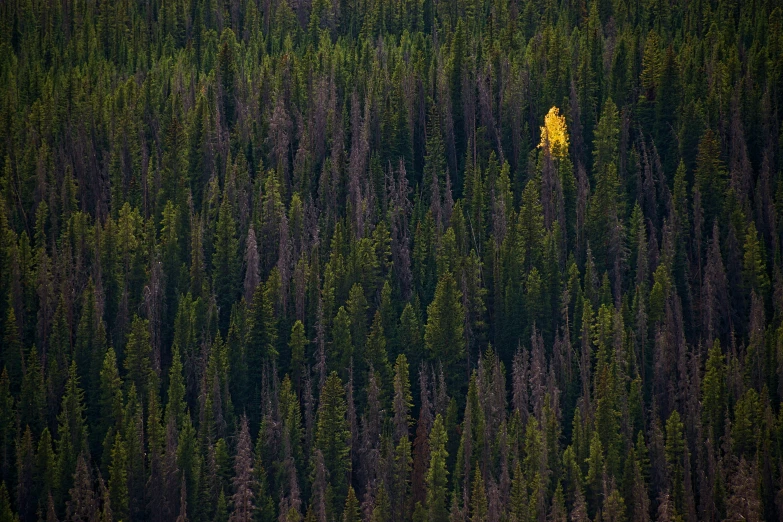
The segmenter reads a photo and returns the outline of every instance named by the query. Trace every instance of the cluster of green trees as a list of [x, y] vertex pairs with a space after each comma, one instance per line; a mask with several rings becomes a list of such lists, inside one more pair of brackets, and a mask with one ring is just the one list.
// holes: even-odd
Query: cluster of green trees
[[311, 0], [61, 0], [4, 0], [0, 13], [0, 521], [424, 521], [517, 522], [783, 519], [783, 8], [777, 0]]

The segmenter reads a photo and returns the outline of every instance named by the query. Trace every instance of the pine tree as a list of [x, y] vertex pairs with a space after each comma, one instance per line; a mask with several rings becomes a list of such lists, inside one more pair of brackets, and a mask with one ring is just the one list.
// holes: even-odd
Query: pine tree
[[58, 485], [58, 480], [57, 457], [53, 449], [52, 438], [48, 428], [45, 428], [39, 440], [36, 455], [36, 460], [35, 475], [39, 493], [39, 505], [41, 507], [51, 499], [53, 501], [52, 495]]
[[671, 481], [671, 493], [675, 508], [678, 513], [684, 513], [684, 498], [685, 494], [684, 487], [684, 465], [683, 467], [684, 446], [683, 433], [684, 427], [677, 410], [674, 410], [666, 422], [666, 438], [665, 453]]
[[350, 450], [350, 432], [346, 416], [347, 410], [345, 399], [345, 391], [340, 377], [333, 370], [328, 377], [321, 392], [317, 417], [317, 427], [315, 443], [315, 448], [323, 454], [324, 465], [329, 474], [329, 483], [333, 492], [333, 504], [331, 508], [332, 512], [338, 512], [343, 498], [347, 495], [348, 477], [351, 471]]
[[118, 431], [115, 436], [111, 452], [111, 464], [109, 468], [109, 481], [108, 486], [111, 500], [112, 512], [119, 520], [127, 520], [129, 516], [128, 466], [129, 466], [128, 460], [127, 447], [121, 435]]
[[166, 436], [165, 429], [162, 423], [162, 414], [158, 393], [151, 393], [147, 408], [147, 421], [146, 425], [148, 445], [148, 476], [145, 484], [146, 504], [147, 513], [154, 519], [158, 517], [162, 518], [167, 509], [165, 494], [166, 492], [164, 454], [166, 443]]
[[596, 258], [602, 261], [599, 270], [611, 269], [615, 266], [613, 262], [618, 259], [622, 261], [623, 252], [617, 250], [622, 241], [622, 227], [621, 216], [625, 213], [622, 204], [620, 179], [617, 171], [619, 135], [619, 118], [616, 106], [610, 98], [605, 102], [600, 119], [596, 127], [593, 154], [594, 158], [593, 173], [596, 180], [595, 191], [590, 200], [587, 221], [589, 225], [588, 238]]
[[10, 481], [12, 476], [13, 450], [13, 443], [15, 438], [18, 437], [17, 418], [14, 399], [10, 391], [10, 385], [7, 373], [4, 369], [0, 376], [0, 420], [0, 452], [0, 471], [2, 474], [2, 479]]
[[724, 423], [724, 416], [727, 406], [727, 400], [726, 379], [723, 356], [719, 340], [715, 340], [709, 350], [706, 366], [705, 374], [702, 381], [702, 408], [703, 422], [714, 442], [719, 441], [723, 433]]
[[604, 464], [604, 452], [598, 432], [595, 431], [590, 441], [589, 448], [588, 469], [586, 479], [587, 490], [589, 503], [593, 509], [594, 513], [598, 505], [600, 496], [603, 491], [603, 481], [605, 465]]
[[528, 181], [522, 193], [520, 210], [517, 221], [519, 249], [525, 268], [529, 269], [540, 264], [542, 256], [542, 247], [544, 231], [543, 211], [540, 198], [540, 178], [536, 177]]
[[201, 453], [196, 436], [196, 432], [189, 415], [185, 415], [183, 425], [179, 433], [177, 445], [177, 466], [181, 472], [183, 484], [183, 490], [187, 491], [186, 501], [188, 506], [188, 514], [198, 513], [198, 501], [199, 483], [201, 475], [202, 459]]
[[416, 368], [419, 362], [423, 362], [424, 340], [424, 334], [421, 322], [418, 312], [411, 303], [407, 303], [403, 310], [399, 319], [398, 340], [398, 352], [405, 352], [410, 361], [411, 365]]
[[233, 510], [229, 519], [232, 522], [252, 522], [255, 508], [254, 503], [254, 493], [255, 487], [253, 469], [253, 456], [247, 417], [242, 417], [237, 445], [237, 453], [235, 458], [233, 483], [234, 493], [232, 498]]
[[46, 407], [46, 391], [43, 371], [39, 362], [38, 351], [36, 347], [32, 346], [29, 351], [26, 362], [26, 369], [22, 383], [19, 404], [20, 420], [22, 425], [29, 425], [33, 431], [33, 436], [38, 434], [43, 430]]
[[236, 116], [236, 86], [237, 66], [235, 57], [237, 44], [235, 34], [231, 29], [227, 27], [223, 31], [220, 38], [220, 49], [218, 55], [218, 68], [221, 90], [221, 96], [222, 112], [226, 127], [232, 127]]
[[[74, 480], [74, 473], [77, 467], [77, 461], [81, 459], [87, 448], [87, 429], [84, 416], [85, 409], [84, 402], [84, 394], [79, 385], [79, 380], [75, 362], [72, 361], [62, 403], [61, 410], [57, 418], [59, 439], [57, 445], [58, 469], [60, 480], [58, 491], [62, 494], [70, 490]], [[76, 484], [75, 486], [82, 487], [83, 485]], [[92, 492], [92, 484], [89, 488]]]
[[37, 500], [37, 491], [34, 486], [33, 479], [35, 471], [35, 463], [33, 447], [32, 434], [28, 426], [25, 430], [24, 434], [17, 443], [16, 454], [17, 486], [17, 494], [16, 503], [19, 514], [21, 518], [29, 519], [34, 516]]
[[70, 498], [67, 503], [67, 514], [68, 520], [77, 521], [83, 521], [96, 520], [98, 513], [98, 507], [95, 493], [92, 482], [92, 477], [83, 454], [80, 454], [75, 464], [75, 471], [71, 478], [73, 485], [69, 490], [69, 494]]
[[480, 468], [476, 467], [475, 469], [471, 491], [471, 501], [470, 518], [471, 522], [483, 522], [487, 520], [487, 499], [484, 480], [481, 474]]
[[446, 449], [447, 437], [442, 416], [438, 414], [435, 419], [430, 436], [430, 463], [426, 478], [427, 490], [427, 519], [434, 522], [444, 522], [448, 520], [448, 516], [446, 492], [448, 473], [446, 466], [446, 460], [448, 456]]
[[434, 298], [427, 310], [427, 322], [425, 328], [425, 342], [430, 359], [436, 363], [442, 363], [447, 373], [451, 390], [457, 390], [462, 388], [459, 367], [465, 354], [465, 340], [463, 335], [464, 321], [464, 311], [461, 301], [462, 296], [451, 273], [447, 271], [439, 280], [436, 289]]
[[254, 294], [252, 303], [249, 311], [247, 337], [245, 348], [245, 362], [247, 366], [248, 384], [247, 397], [239, 397], [238, 405], [245, 404], [250, 413], [249, 420], [254, 426], [257, 421], [257, 405], [260, 404], [262, 373], [264, 366], [276, 360], [278, 355], [277, 344], [277, 319], [275, 313], [270, 290], [272, 286], [267, 283], [258, 285]]
[[524, 474], [521, 467], [519, 459], [517, 459], [513, 473], [509, 503], [510, 503], [510, 519], [514, 522], [523, 522], [528, 520], [529, 504], [527, 485]]
[[292, 327], [289, 342], [289, 347], [291, 355], [291, 370], [296, 388], [299, 389], [301, 385], [301, 377], [307, 354], [307, 349], [309, 342], [306, 336], [304, 324], [298, 319]]
[[609, 495], [605, 499], [602, 512], [603, 520], [610, 522], [620, 522], [626, 519], [625, 516], [625, 502], [617, 489], [613, 489]]
[[10, 497], [5, 482], [1, 482], [0, 485], [0, 519], [4, 522], [18, 522], [18, 517], [13, 512]]
[[6, 370], [10, 381], [14, 390], [18, 390], [21, 385], [23, 377], [24, 359], [24, 353], [17, 321], [13, 305], [8, 307], [4, 325], [3, 338], [3, 346], [0, 352], [0, 366]]
[[727, 175], [721, 159], [720, 146], [716, 137], [712, 130], [708, 129], [699, 141], [696, 170], [694, 174], [695, 182], [702, 197], [702, 204], [704, 211], [704, 222], [709, 225], [716, 217], [720, 216], [722, 209], [722, 201], [727, 188]]
[[[95, 288], [91, 277], [82, 295], [82, 311], [77, 330], [74, 351], [74, 358], [80, 371], [87, 400], [87, 416], [92, 425], [100, 424], [100, 403], [97, 399], [100, 395], [100, 376], [106, 350], [106, 334], [104, 325], [97, 308]], [[90, 447], [94, 450], [102, 442], [101, 435], [96, 429], [91, 435]]]
[[738, 464], [736, 473], [729, 477], [730, 491], [726, 504], [726, 515], [728, 520], [760, 521], [764, 519], [762, 507], [762, 502], [758, 490], [758, 479], [756, 465], [750, 464], [742, 457]]
[[355, 494], [353, 487], [349, 486], [342, 518], [343, 522], [358, 522], [361, 520], [361, 516], [359, 508], [359, 502]]
[[125, 355], [124, 366], [127, 373], [126, 385], [135, 385], [137, 391], [141, 394], [142, 400], [146, 398], [149, 392], [148, 384], [153, 376], [152, 353], [152, 347], [150, 342], [149, 325], [149, 321], [138, 317], [134, 316], [127, 342], [125, 349]]
[[392, 513], [393, 518], [399, 519], [408, 517], [410, 512], [410, 481], [412, 466], [411, 445], [409, 435], [409, 429], [411, 424], [410, 411], [412, 404], [407, 357], [400, 353], [395, 364], [395, 370], [393, 386], [394, 394], [392, 407], [394, 412], [393, 422], [394, 460], [391, 483]]
[[329, 358], [332, 362], [332, 368], [340, 368], [343, 372], [350, 366], [354, 353], [354, 348], [351, 331], [351, 321], [350, 316], [345, 307], [341, 306], [333, 322], [332, 337], [332, 341]]
[[767, 293], [770, 287], [769, 277], [767, 273], [763, 243], [759, 241], [757, 229], [753, 221], [749, 221], [745, 235], [743, 275], [745, 283], [750, 290], [754, 291], [763, 298]]
[[219, 309], [221, 333], [227, 330], [232, 305], [239, 293], [239, 270], [240, 266], [239, 251], [239, 245], [235, 220], [235, 212], [227, 190], [222, 196], [214, 238], [214, 252], [212, 256], [213, 282], [213, 288]]
[[391, 371], [387, 351], [387, 343], [384, 331], [380, 312], [376, 311], [373, 322], [370, 329], [365, 348], [365, 357], [367, 365], [372, 368], [378, 373], [381, 383], [389, 383]]
[[179, 100], [171, 100], [170, 114], [163, 116], [168, 121], [165, 125], [163, 154], [161, 161], [162, 179], [157, 210], [171, 217], [171, 210], [176, 206], [182, 207], [187, 203], [186, 190], [189, 186], [187, 175], [188, 170], [187, 159], [187, 149], [185, 129], [177, 113], [182, 109]]
[[442, 223], [441, 206], [441, 195], [442, 189], [441, 184], [446, 180], [445, 149], [442, 135], [440, 114], [433, 103], [428, 117], [425, 165], [424, 166], [424, 175], [422, 181], [422, 187], [429, 195], [428, 199], [436, 225], [440, 227]]
[[166, 406], [166, 424], [172, 423], [179, 428], [183, 426], [186, 413], [185, 394], [186, 392], [182, 374], [182, 365], [180, 353], [178, 347], [175, 345], [172, 352], [172, 363], [169, 370], [168, 387], [168, 402]]

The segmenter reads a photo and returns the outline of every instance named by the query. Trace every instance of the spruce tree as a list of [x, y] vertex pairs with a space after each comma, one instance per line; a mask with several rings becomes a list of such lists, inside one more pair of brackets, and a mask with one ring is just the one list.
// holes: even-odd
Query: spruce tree
[[391, 370], [388, 357], [387, 348], [387, 339], [383, 328], [382, 319], [379, 311], [376, 311], [373, 322], [371, 326], [364, 351], [365, 355], [365, 361], [368, 368], [372, 368], [377, 372], [382, 383], [388, 383], [391, 378]]
[[92, 481], [93, 480], [84, 455], [80, 454], [75, 462], [74, 473], [71, 478], [73, 485], [69, 490], [69, 499], [67, 503], [67, 519], [75, 521], [78, 520], [96, 520], [98, 515], [98, 503]]
[[[71, 362], [70, 369], [60, 412], [57, 418], [58, 425], [57, 464], [60, 481], [57, 491], [62, 495], [69, 491], [72, 485], [78, 488], [83, 488], [85, 484], [74, 483], [74, 474], [77, 470], [77, 461], [84, 461], [87, 448], [87, 436], [88, 432], [84, 416], [85, 409], [84, 402], [84, 393], [81, 388], [75, 362]], [[90, 492], [93, 486], [90, 484]]]
[[243, 417], [241, 421], [237, 444], [237, 453], [235, 458], [233, 483], [234, 493], [232, 498], [233, 510], [229, 519], [232, 522], [252, 522], [255, 508], [254, 503], [255, 485], [253, 471], [253, 456], [247, 417]]
[[307, 349], [309, 342], [306, 336], [304, 324], [298, 319], [292, 327], [288, 344], [291, 356], [291, 371], [297, 390], [301, 385], [301, 378], [307, 354]]
[[109, 468], [109, 479], [108, 486], [111, 500], [112, 512], [119, 520], [127, 520], [129, 516], [128, 466], [129, 466], [128, 460], [127, 447], [123, 439], [121, 434], [117, 432], [114, 439], [114, 443], [111, 450], [111, 464]]
[[436, 289], [434, 298], [428, 307], [424, 338], [430, 360], [434, 362], [443, 364], [448, 376], [450, 388], [458, 391], [465, 379], [460, 378], [460, 367], [465, 354], [465, 340], [463, 335], [464, 323], [464, 311], [461, 300], [462, 295], [452, 274], [448, 271], [439, 280]]
[[240, 266], [239, 249], [235, 218], [235, 212], [227, 191], [223, 194], [219, 210], [214, 239], [214, 251], [212, 256], [213, 288], [219, 309], [220, 325], [221, 332], [226, 332], [232, 305], [239, 293], [239, 270]]
[[361, 518], [359, 507], [359, 502], [354, 491], [353, 487], [349, 486], [342, 518], [343, 522], [359, 522]]
[[442, 416], [438, 414], [435, 419], [430, 436], [429, 444], [431, 457], [426, 479], [427, 489], [427, 519], [436, 522], [445, 522], [448, 518], [446, 491], [448, 475], [446, 467], [446, 460], [448, 456], [446, 449], [447, 437]]
[[345, 307], [341, 306], [338, 311], [333, 323], [332, 336], [332, 341], [329, 353], [330, 366], [333, 368], [339, 368], [342, 374], [345, 374], [347, 368], [349, 367], [354, 356], [354, 346], [351, 331], [351, 321], [350, 316]]
[[152, 391], [148, 386], [151, 377], [153, 377], [152, 348], [150, 341], [149, 328], [149, 321], [135, 316], [132, 323], [131, 328], [125, 348], [125, 352], [124, 367], [127, 373], [126, 386], [134, 385], [140, 394], [142, 399], [146, 399], [148, 393]]
[[329, 484], [333, 493], [333, 504], [329, 507], [334, 512], [338, 512], [339, 507], [347, 494], [348, 480], [351, 471], [350, 450], [350, 432], [346, 416], [347, 410], [345, 399], [345, 391], [340, 377], [333, 370], [328, 377], [321, 391], [317, 419], [317, 428], [315, 442], [315, 448], [322, 453], [324, 465], [329, 475]]
[[40, 434], [45, 424], [46, 400], [46, 390], [44, 382], [44, 375], [39, 360], [38, 351], [36, 347], [32, 346], [29, 351], [26, 361], [26, 369], [22, 383], [19, 401], [19, 406], [20, 420], [22, 425], [29, 425], [33, 431], [34, 436]]

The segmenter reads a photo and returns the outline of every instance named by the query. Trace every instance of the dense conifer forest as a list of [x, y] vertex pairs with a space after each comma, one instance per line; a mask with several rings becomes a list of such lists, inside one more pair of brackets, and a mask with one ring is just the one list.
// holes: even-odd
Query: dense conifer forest
[[783, 3], [775, 0], [2, 0], [0, 15], [0, 521], [606, 522], [783, 520]]

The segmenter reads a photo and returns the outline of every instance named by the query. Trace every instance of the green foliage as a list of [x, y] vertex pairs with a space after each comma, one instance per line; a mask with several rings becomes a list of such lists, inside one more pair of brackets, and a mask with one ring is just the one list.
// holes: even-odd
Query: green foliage
[[126, 520], [129, 516], [129, 497], [127, 477], [128, 461], [127, 449], [120, 433], [118, 432], [115, 437], [111, 452], [111, 464], [109, 468], [109, 477], [108, 486], [111, 499], [112, 511], [113, 515], [119, 520]]
[[347, 411], [345, 399], [345, 391], [341, 380], [336, 372], [332, 372], [327, 378], [321, 393], [321, 397], [317, 417], [317, 427], [315, 441], [315, 447], [322, 452], [325, 465], [330, 477], [330, 484], [334, 493], [335, 502], [340, 501], [347, 495], [348, 485], [347, 481], [351, 468], [351, 462], [348, 458], [349, 450], [350, 433], [346, 415]]
[[448, 475], [446, 468], [446, 461], [448, 454], [446, 450], [447, 436], [441, 415], [436, 415], [430, 436], [429, 445], [431, 458], [426, 478], [427, 492], [426, 498], [427, 508], [427, 518], [432, 521], [441, 522], [448, 520], [446, 491]]
[[82, 458], [87, 448], [87, 436], [88, 432], [84, 416], [84, 392], [80, 387], [75, 361], [70, 367], [64, 395], [62, 399], [62, 405], [57, 420], [57, 431], [58, 435], [57, 450], [57, 466], [60, 479], [58, 490], [62, 494], [70, 490], [77, 465], [77, 459]]
[[783, 284], [780, 249], [783, 197], [780, 152], [783, 111], [783, 13], [776, 2], [696, 2], [429, 0], [274, 2], [163, 1], [114, 4], [102, 2], [4, 2], [0, 14], [0, 520], [358, 520], [551, 521], [781, 519], [780, 474], [783, 458]]
[[448, 373], [452, 383], [458, 382], [458, 368], [463, 360], [465, 347], [465, 342], [463, 334], [464, 324], [464, 310], [461, 300], [462, 295], [453, 276], [450, 272], [446, 272], [438, 281], [433, 300], [427, 308], [427, 320], [424, 337], [426, 347], [431, 361], [442, 364]]
[[124, 367], [126, 371], [126, 386], [134, 385], [143, 398], [147, 398], [148, 388], [148, 384], [153, 376], [152, 349], [149, 332], [149, 322], [136, 316], [133, 319], [131, 328], [125, 348], [125, 354]]
[[701, 193], [704, 212], [704, 221], [709, 227], [715, 218], [720, 217], [723, 196], [727, 188], [726, 173], [721, 157], [720, 147], [716, 137], [712, 130], [708, 129], [704, 134], [699, 142], [696, 169], [694, 175], [696, 185]]
[[240, 266], [239, 245], [234, 217], [234, 210], [227, 194], [223, 193], [215, 231], [214, 244], [214, 252], [212, 256], [213, 286], [219, 308], [221, 331], [226, 331], [228, 323], [231, 306], [238, 294], [239, 288], [239, 270]]
[[348, 368], [354, 355], [354, 348], [351, 330], [351, 318], [345, 307], [341, 306], [333, 322], [332, 341], [329, 359], [333, 361], [334, 367], [344, 369]]

